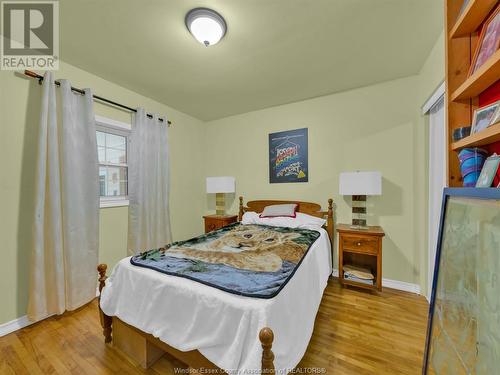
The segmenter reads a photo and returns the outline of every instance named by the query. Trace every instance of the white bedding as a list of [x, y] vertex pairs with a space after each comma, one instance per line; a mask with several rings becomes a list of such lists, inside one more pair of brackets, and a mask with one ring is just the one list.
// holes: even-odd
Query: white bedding
[[167, 275], [153, 270], [130, 265], [130, 258], [123, 259], [116, 265], [101, 294], [101, 307], [105, 314], [118, 317], [123, 321], [153, 335], [174, 348], [183, 351], [196, 349], [217, 366], [227, 371], [260, 369], [262, 351], [258, 335], [261, 328], [268, 326], [273, 330], [275, 337], [273, 345], [276, 369], [288, 371], [294, 368], [304, 355], [312, 334], [315, 319], [328, 278], [331, 273], [331, 258], [330, 243], [327, 232], [320, 228], [321, 235], [311, 247], [292, 278], [278, 295], [271, 299], [262, 299], [239, 296], [184, 278]]

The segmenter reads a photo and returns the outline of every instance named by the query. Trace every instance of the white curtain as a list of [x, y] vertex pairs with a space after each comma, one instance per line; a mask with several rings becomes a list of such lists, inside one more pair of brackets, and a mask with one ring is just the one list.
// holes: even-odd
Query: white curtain
[[129, 164], [129, 215], [128, 248], [131, 254], [160, 247], [171, 242], [171, 237], [169, 213], [169, 165], [168, 142], [168, 127], [166, 117], [161, 123], [157, 115], [153, 115], [153, 118], [148, 118], [143, 108], [139, 108], [133, 118], [130, 140]]
[[87, 88], [84, 95], [73, 93], [69, 82], [61, 79], [61, 93], [57, 96], [52, 72], [47, 72], [44, 77], [37, 152], [35, 194], [34, 242], [32, 250], [28, 316], [32, 320], [39, 320], [55, 314], [60, 314], [67, 310], [73, 310], [96, 298], [96, 278], [95, 269], [98, 262], [99, 210], [99, 188], [95, 124], [92, 95]]

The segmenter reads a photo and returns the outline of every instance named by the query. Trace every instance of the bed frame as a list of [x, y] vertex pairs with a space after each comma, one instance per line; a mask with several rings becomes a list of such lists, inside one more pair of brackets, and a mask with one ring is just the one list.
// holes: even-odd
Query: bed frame
[[299, 212], [313, 216], [323, 218], [327, 217], [327, 221], [325, 228], [328, 233], [331, 245], [333, 249], [334, 222], [333, 199], [328, 199], [328, 211], [322, 211], [321, 207], [322, 206], [316, 203], [296, 201], [280, 200], [259, 200], [249, 201], [244, 207], [243, 198], [241, 195], [239, 198], [239, 209], [238, 220], [241, 221], [242, 217], [245, 212], [262, 212], [266, 206], [282, 204], [297, 204], [298, 206], [297, 212]]
[[[99, 296], [99, 315], [104, 337], [106, 343], [112, 343], [115, 348], [124, 353], [135, 363], [146, 369], [166, 353], [187, 365], [194, 372], [204, 369], [215, 369], [224, 372], [206, 358], [197, 350], [182, 352], [161, 341], [153, 336], [125, 323], [115, 316], [107, 316], [101, 309]], [[260, 212], [268, 205], [297, 203], [299, 212], [322, 218], [327, 217], [326, 229], [329, 235], [331, 244], [333, 244], [333, 199], [328, 199], [328, 211], [322, 211], [320, 205], [315, 203], [296, 201], [272, 200], [256, 200], [248, 202], [246, 207], [243, 203], [243, 197], [239, 197], [239, 222], [244, 213], [249, 211]], [[259, 333], [259, 338], [262, 348], [262, 374], [275, 374], [274, 359], [274, 354], [271, 349], [274, 338], [274, 334], [270, 327], [263, 327]], [[100, 264], [97, 268], [99, 276], [99, 293], [105, 287], [107, 264]]]

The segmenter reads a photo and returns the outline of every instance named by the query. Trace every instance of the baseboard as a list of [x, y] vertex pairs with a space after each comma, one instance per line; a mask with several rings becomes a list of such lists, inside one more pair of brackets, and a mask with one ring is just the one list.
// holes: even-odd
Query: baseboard
[[385, 287], [395, 289], [412, 293], [420, 295], [421, 293], [420, 286], [416, 284], [400, 281], [382, 278], [382, 286]]
[[6, 335], [35, 323], [35, 322], [30, 321], [26, 315], [21, 317], [20, 317], [11, 321], [0, 325], [0, 337], [2, 337]]
[[[382, 286], [385, 287], [395, 289], [412, 293], [420, 295], [421, 293], [420, 286], [417, 284], [410, 283], [401, 281], [383, 278], [382, 279]], [[332, 276], [337, 277], [339, 276], [338, 269], [333, 269]]]
[[[0, 325], [0, 337], [2, 337], [13, 332], [28, 326], [37, 322], [31, 321], [30, 321], [26, 315]], [[96, 297], [99, 297], [99, 290], [97, 287], [96, 292]]]

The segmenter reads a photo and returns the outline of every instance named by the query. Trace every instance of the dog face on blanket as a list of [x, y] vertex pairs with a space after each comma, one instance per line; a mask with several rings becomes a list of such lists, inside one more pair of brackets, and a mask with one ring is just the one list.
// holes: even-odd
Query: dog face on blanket
[[190, 247], [173, 247], [168, 250], [167, 255], [203, 261], [210, 263], [219, 263], [237, 268], [261, 272], [275, 272], [280, 270], [284, 260], [295, 263], [299, 262], [307, 248], [292, 240], [301, 236], [297, 233], [283, 233], [262, 227], [250, 225], [241, 225], [224, 233], [217, 239], [201, 244], [197, 244]]

